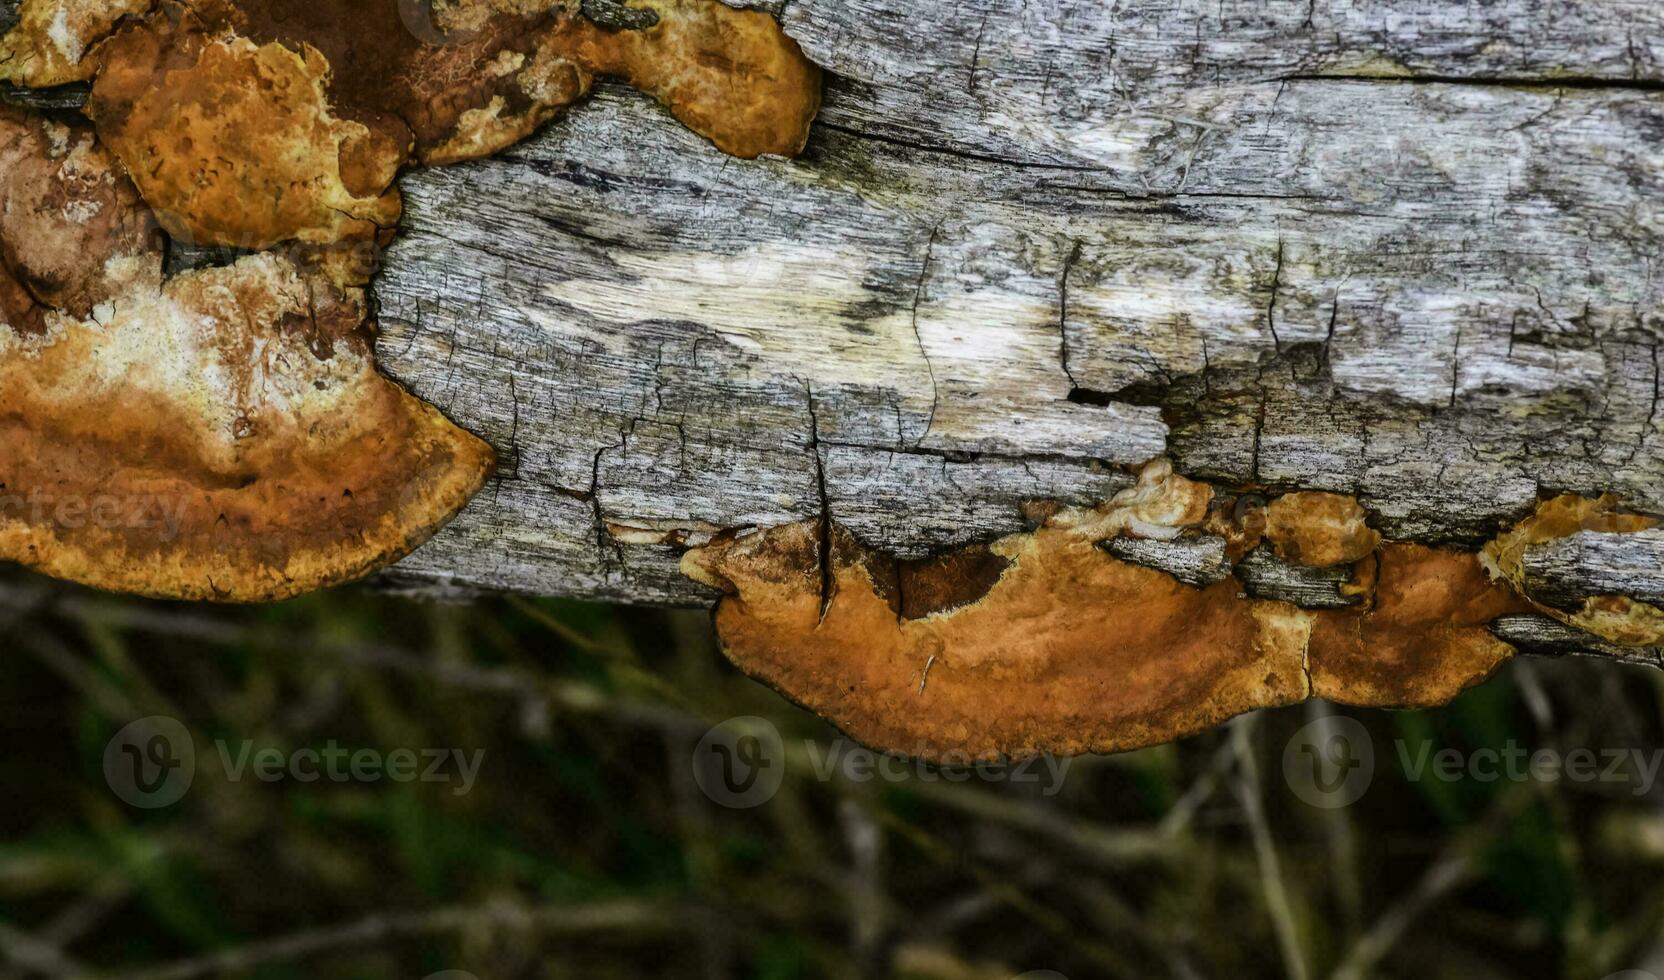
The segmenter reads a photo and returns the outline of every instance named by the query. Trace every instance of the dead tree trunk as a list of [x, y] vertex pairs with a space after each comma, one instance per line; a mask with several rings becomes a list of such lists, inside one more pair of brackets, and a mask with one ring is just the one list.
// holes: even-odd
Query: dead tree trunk
[[[773, 5], [791, 35], [833, 76], [810, 149], [800, 160], [733, 161], [678, 127], [648, 124], [659, 109], [621, 89], [497, 160], [406, 177], [407, 224], [378, 283], [384, 369], [500, 450], [502, 472], [462, 517], [395, 571], [403, 583], [683, 604], [714, 598], [677, 568], [683, 545], [722, 530], [830, 518], [879, 551], [909, 560], [1022, 529], [1025, 502], [1094, 503], [1132, 484], [1126, 466], [1166, 455], [1179, 473], [1243, 491], [1321, 490], [1356, 496], [1386, 538], [1474, 550], [1553, 493], [1614, 496], [1639, 513], [1664, 514], [1659, 402], [1664, 318], [1664, 9], [1655, 4], [1517, 0], [1480, 7], [1443, 0], [1104, 4], [1095, 0], [787, 0]], [[1531, 566], [1556, 595], [1664, 599], [1659, 533], [1574, 538]], [[1615, 646], [1533, 615], [1496, 626], [1528, 650], [1588, 649], [1656, 662], [1656, 649]], [[1261, 593], [1312, 603], [1313, 575], [1256, 558]]]
[[[381, 369], [496, 448], [499, 473], [457, 519], [385, 577], [412, 590], [513, 590], [648, 603], [711, 603], [728, 657], [873, 746], [939, 760], [1119, 749], [1171, 739], [1250, 709], [1320, 696], [1359, 706], [1441, 704], [1518, 652], [1579, 652], [1664, 667], [1664, 464], [1660, 434], [1664, 327], [1664, 9], [1653, 2], [1298, 0], [1106, 4], [1099, 0], [774, 0], [763, 15], [690, 0], [595, 1], [529, 13], [571, 56], [478, 53], [492, 80], [511, 70], [524, 100], [554, 113], [612, 74], [666, 100], [686, 131], [633, 91], [602, 86], [588, 107], [491, 160], [406, 175], [403, 224], [373, 288]], [[350, 420], [353, 451], [206, 488], [187, 482], [193, 562], [173, 591], [150, 580], [156, 561], [129, 561], [133, 591], [245, 599], [303, 591], [305, 563], [254, 558], [246, 587], [217, 582], [219, 527], [264, 527], [224, 494], [270, 502], [330, 583], [403, 554], [485, 479], [487, 447], [393, 390], [360, 358], [353, 378], [392, 418], [324, 408], [322, 378], [267, 413], [299, 438]], [[6, 47], [9, 78], [95, 80], [90, 111], [141, 189], [195, 209], [160, 226], [177, 236], [216, 231], [221, 209], [258, 226], [263, 203], [342, 179], [343, 142], [317, 153], [318, 178], [272, 176], [287, 150], [256, 150], [230, 180], [213, 165], [238, 152], [198, 98], [212, 155], [187, 133], [164, 180], [144, 155], [163, 135], [126, 106], [150, 101], [151, 77], [122, 60], [91, 62], [42, 5], [23, 5], [29, 43]], [[484, 156], [534, 128], [498, 99], [425, 137], [429, 163]], [[325, 206], [254, 238], [275, 245], [351, 218], [378, 241], [400, 206], [385, 184], [410, 153], [394, 126], [364, 215]], [[50, 321], [97, 350], [116, 332], [149, 363], [179, 361], [166, 330], [161, 322]], [[299, 36], [257, 50], [307, 77], [308, 112], [350, 95]], [[10, 454], [32, 485], [62, 479], [45, 421]], [[229, 293], [214, 269], [160, 283], [162, 247], [145, 236], [146, 288]], [[274, 285], [268, 328], [320, 319], [313, 292]], [[415, 418], [446, 432], [451, 482], [435, 491]], [[108, 43], [214, 32], [161, 11]], [[821, 79], [804, 54], [828, 71], [825, 106], [801, 157], [750, 157], [800, 147]], [[366, 319], [361, 280], [336, 267], [352, 336]], [[46, 160], [71, 130], [13, 121]], [[232, 442], [262, 431], [234, 413], [205, 427]], [[445, 39], [417, 34], [412, 57], [444, 63]], [[384, 486], [340, 475], [379, 452]], [[45, 371], [14, 343], [19, 390]], [[112, 582], [107, 553], [90, 554], [82, 581]], [[28, 94], [36, 107], [74, 107], [74, 90]], [[74, 457], [97, 468], [143, 439]], [[170, 242], [175, 268], [217, 260]], [[235, 262], [243, 274], [291, 267], [270, 257]], [[51, 334], [63, 372], [87, 364]], [[333, 9], [393, 23], [386, 6]], [[408, 521], [360, 520], [371, 503]], [[8, 553], [30, 562], [40, 551], [20, 537]], [[541, 84], [561, 64], [569, 87]]]

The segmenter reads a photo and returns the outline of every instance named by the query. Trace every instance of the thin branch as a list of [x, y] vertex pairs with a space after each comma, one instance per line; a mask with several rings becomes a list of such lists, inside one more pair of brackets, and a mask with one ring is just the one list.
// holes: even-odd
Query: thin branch
[[15, 967], [50, 976], [85, 976], [90, 972], [64, 953], [59, 947], [13, 925], [0, 920], [0, 954]]
[[1251, 735], [1259, 716], [1252, 714], [1237, 719], [1231, 723], [1231, 737], [1239, 762], [1234, 783], [1248, 823], [1259, 869], [1260, 879], [1286, 970], [1293, 980], [1306, 980], [1309, 974], [1301, 949], [1291, 901], [1283, 880], [1276, 848], [1265, 814], [1259, 773]]
[[1352, 946], [1333, 975], [1333, 980], [1362, 980], [1372, 974], [1377, 963], [1396, 946], [1410, 926], [1439, 901], [1479, 873], [1479, 858], [1484, 847], [1501, 824], [1515, 816], [1530, 798], [1530, 785], [1521, 784], [1506, 790], [1483, 819], [1467, 827], [1445, 847], [1415, 886], [1377, 919], [1373, 926]]

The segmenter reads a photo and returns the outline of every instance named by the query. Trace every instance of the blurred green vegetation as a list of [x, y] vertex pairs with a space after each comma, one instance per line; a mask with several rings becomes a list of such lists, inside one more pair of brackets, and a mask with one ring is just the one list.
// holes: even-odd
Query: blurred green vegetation
[[[227, 609], [119, 600], [16, 575], [0, 578], [0, 733], [6, 767], [0, 818], [0, 976], [425, 978], [643, 977], [998, 979], [1043, 969], [1069, 977], [1599, 977], [1664, 959], [1664, 789], [1636, 781], [1408, 780], [1393, 740], [1445, 748], [1664, 749], [1659, 672], [1588, 661], [1520, 661], [1446, 710], [1416, 713], [1353, 712], [1377, 745], [1376, 778], [1356, 805], [1321, 810], [1299, 800], [1282, 776], [1290, 735], [1331, 710], [1319, 704], [1261, 713], [1173, 746], [1072, 762], [1060, 787], [1022, 781], [818, 778], [817, 757], [839, 745], [836, 731], [730, 668], [715, 649], [707, 615], [509, 598], [447, 606], [346, 589], [270, 608]], [[452, 782], [232, 780], [217, 760], [215, 740], [275, 747], [485, 750], [478, 778], [465, 794]], [[771, 721], [794, 751], [779, 794], [755, 809], [728, 809], [705, 797], [691, 774], [694, 745], [714, 723], [751, 714]], [[112, 793], [102, 769], [106, 744], [131, 720], [166, 714], [189, 726], [199, 759], [190, 792], [170, 807], [135, 809]]]

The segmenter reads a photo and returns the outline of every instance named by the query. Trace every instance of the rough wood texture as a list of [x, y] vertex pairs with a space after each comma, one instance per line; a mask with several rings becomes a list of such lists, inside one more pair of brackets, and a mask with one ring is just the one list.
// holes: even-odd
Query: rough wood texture
[[[1123, 466], [1167, 453], [1181, 472], [1229, 486], [1356, 493], [1390, 538], [1476, 547], [1552, 492], [1613, 493], [1641, 511], [1664, 514], [1660, 399], [1664, 193], [1664, 8], [1650, 1], [1226, 0], [774, 0], [733, 5], [767, 8], [832, 76], [820, 122], [802, 159], [737, 162], [675, 126], [648, 124], [662, 110], [620, 87], [497, 160], [407, 175], [405, 228], [378, 283], [384, 369], [498, 448], [503, 472], [459, 519], [394, 573], [411, 587], [509, 589], [657, 603], [706, 602], [712, 594], [677, 571], [678, 546], [722, 529], [783, 524], [827, 512], [871, 546], [909, 559], [1023, 528], [1025, 501], [1093, 502], [1129, 485]], [[1611, 589], [1656, 596], [1656, 566], [1635, 565], [1641, 542], [1610, 541], [1555, 557], [1570, 592]], [[1342, 604], [1322, 570], [1285, 569], [1258, 553], [1240, 571], [1253, 591]], [[1175, 557], [1205, 577], [1205, 555]]]
[[1107, 10], [1096, 2], [796, 3], [785, 7], [786, 28], [838, 76], [808, 156], [739, 165], [674, 129], [643, 124], [655, 109], [619, 91], [498, 161], [407, 178], [410, 224], [380, 284], [388, 370], [496, 442], [510, 462], [496, 489], [404, 570], [481, 584], [668, 602], [699, 597], [674, 571], [672, 549], [617, 544], [603, 526], [709, 529], [800, 520], [822, 506], [877, 546], [909, 556], [1020, 527], [1022, 499], [1094, 500], [1126, 484], [1114, 465], [1172, 450], [1181, 470], [1228, 481], [1357, 492], [1393, 536], [1476, 543], [1528, 509], [1540, 489], [1617, 493], [1642, 510], [1664, 510], [1658, 453], [1659, 244], [1664, 11], [1650, 4], [1371, 4], [1145, 4]]

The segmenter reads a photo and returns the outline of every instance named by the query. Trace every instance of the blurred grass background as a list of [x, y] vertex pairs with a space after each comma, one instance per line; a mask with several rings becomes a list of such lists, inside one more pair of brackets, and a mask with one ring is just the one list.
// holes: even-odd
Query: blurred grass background
[[[0, 576], [0, 709], [5, 771], [0, 817], [0, 976], [423, 978], [447, 969], [480, 978], [801, 977], [996, 980], [1045, 969], [1069, 978], [1232, 977], [1599, 978], [1624, 969], [1664, 969], [1664, 789], [1620, 783], [1407, 780], [1390, 746], [1393, 738], [1431, 739], [1436, 747], [1660, 749], [1664, 674], [1592, 661], [1520, 661], [1443, 711], [1354, 713], [1379, 744], [1376, 780], [1357, 805], [1325, 811], [1298, 801], [1282, 778], [1283, 747], [1324, 705], [1264, 712], [1173, 746], [1074, 761], [1055, 796], [1028, 782], [821, 779], [799, 752], [778, 795], [761, 807], [731, 811], [704, 797], [691, 776], [692, 748], [710, 725], [741, 714], [768, 718], [791, 744], [835, 745], [837, 732], [729, 667], [715, 648], [707, 614], [515, 599], [432, 605], [349, 588], [269, 608], [225, 609], [119, 600], [15, 574]], [[215, 738], [290, 749], [312, 746], [485, 750], [479, 778], [465, 795], [452, 783], [232, 781], [212, 758]], [[162, 713], [184, 721], [198, 745], [197, 778], [183, 801], [160, 810], [133, 809], [109, 791], [100, 761], [108, 740], [130, 720]]]

